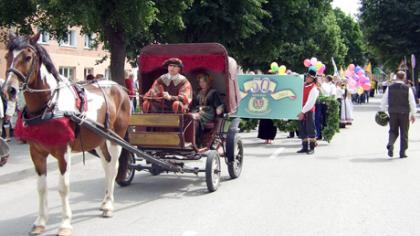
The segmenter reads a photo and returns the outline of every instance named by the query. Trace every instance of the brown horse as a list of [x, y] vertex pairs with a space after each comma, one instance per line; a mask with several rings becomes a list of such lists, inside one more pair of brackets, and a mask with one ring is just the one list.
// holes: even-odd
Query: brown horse
[[[71, 219], [72, 215], [69, 203], [69, 197], [71, 153], [84, 151], [95, 150], [101, 158], [105, 172], [106, 182], [105, 196], [100, 207], [104, 217], [112, 216], [114, 196], [114, 184], [118, 169], [118, 158], [121, 151], [121, 147], [97, 135], [92, 132], [69, 121], [69, 130], [79, 130], [68, 142], [63, 144], [47, 145], [34, 139], [28, 139], [31, 158], [34, 164], [38, 179], [37, 187], [39, 196], [39, 212], [30, 234], [36, 235], [44, 232], [48, 218], [46, 173], [47, 175], [47, 157], [50, 155], [57, 159], [60, 174], [59, 185], [59, 191], [62, 202], [62, 222], [57, 235], [71, 235], [72, 231]], [[75, 112], [80, 112], [76, 105], [76, 96], [71, 83], [65, 78], [59, 76], [47, 52], [37, 43], [39, 34], [32, 37], [26, 36], [17, 36], [9, 34], [8, 52], [6, 56], [8, 72], [2, 91], [8, 99], [16, 99], [16, 95], [22, 88], [26, 104], [26, 116], [30, 118], [42, 118], [45, 113], [46, 109], [51, 109], [51, 103], [56, 111]], [[130, 111], [129, 97], [125, 91], [116, 83], [109, 81], [99, 81], [84, 86], [87, 100], [87, 109], [82, 115], [94, 121], [104, 125], [121, 137], [126, 133]]]

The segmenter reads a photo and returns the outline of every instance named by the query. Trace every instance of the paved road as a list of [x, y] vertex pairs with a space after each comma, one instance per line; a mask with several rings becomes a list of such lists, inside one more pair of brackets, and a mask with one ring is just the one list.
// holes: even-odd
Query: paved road
[[[91, 156], [87, 156], [87, 164], [83, 165], [81, 156], [76, 156], [73, 162], [71, 182], [74, 235], [177, 235], [181, 236], [204, 235], [321, 235], [364, 235], [420, 235], [420, 132], [420, 118], [411, 128], [408, 159], [385, 160], [386, 151], [387, 129], [376, 125], [373, 118], [379, 101], [374, 99], [370, 103], [356, 107], [354, 125], [341, 131], [329, 145], [322, 141], [314, 156], [299, 155], [295, 153], [300, 144], [299, 139], [285, 139], [286, 134], [280, 134], [273, 145], [265, 145], [256, 138], [256, 132], [241, 134], [245, 144], [246, 159], [242, 176], [236, 180], [229, 181], [227, 171], [223, 172], [224, 180], [216, 193], [207, 193], [203, 177], [172, 175], [151, 176], [146, 173], [137, 173], [131, 186], [123, 188], [117, 186], [115, 194], [116, 200], [114, 218], [104, 219], [99, 216], [98, 208], [103, 196], [103, 174], [100, 161]], [[26, 146], [13, 144], [11, 162], [0, 170], [0, 235], [27, 235], [37, 211], [36, 180], [33, 176], [32, 166], [26, 154]], [[46, 235], [54, 235], [60, 222], [61, 209], [57, 186], [56, 164], [52, 160], [48, 177], [50, 219]]]

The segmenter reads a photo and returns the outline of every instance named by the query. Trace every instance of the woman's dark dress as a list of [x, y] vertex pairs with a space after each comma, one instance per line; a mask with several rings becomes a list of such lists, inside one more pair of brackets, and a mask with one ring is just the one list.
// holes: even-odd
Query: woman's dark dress
[[262, 119], [259, 121], [258, 134], [258, 138], [266, 140], [273, 140], [275, 137], [277, 132], [277, 128], [278, 127], [274, 126], [273, 120], [269, 119]]
[[200, 114], [200, 130], [202, 131], [204, 130], [204, 126], [207, 122], [212, 121], [214, 121], [216, 116], [216, 108], [223, 104], [223, 103], [218, 93], [215, 89], [210, 89], [206, 91], [202, 90], [199, 91], [195, 99], [193, 100], [193, 104], [194, 110]]

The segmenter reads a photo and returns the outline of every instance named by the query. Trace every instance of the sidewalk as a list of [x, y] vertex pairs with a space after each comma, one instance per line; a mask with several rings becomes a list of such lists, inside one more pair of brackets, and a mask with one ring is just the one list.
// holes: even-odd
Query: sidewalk
[[[7, 164], [0, 168], [0, 185], [20, 180], [37, 175], [36, 174], [32, 161], [29, 154], [29, 144], [21, 144], [15, 141], [17, 140], [13, 139], [9, 143], [10, 152], [9, 159]], [[56, 159], [51, 156], [47, 157], [48, 167], [48, 171], [58, 171]], [[83, 157], [81, 153], [72, 155], [72, 165], [74, 165], [83, 162]], [[96, 157], [86, 152], [85, 154], [86, 158], [86, 162]]]

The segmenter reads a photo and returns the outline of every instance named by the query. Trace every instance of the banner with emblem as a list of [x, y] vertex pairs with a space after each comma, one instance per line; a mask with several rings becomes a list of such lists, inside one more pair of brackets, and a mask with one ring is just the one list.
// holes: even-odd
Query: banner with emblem
[[237, 113], [233, 116], [244, 118], [255, 118], [259, 119], [263, 118], [270, 119], [297, 119], [297, 115], [302, 110], [303, 90], [303, 86], [304, 80], [302, 75], [267, 75], [238, 75], [237, 78], [241, 97], [241, 101]]

